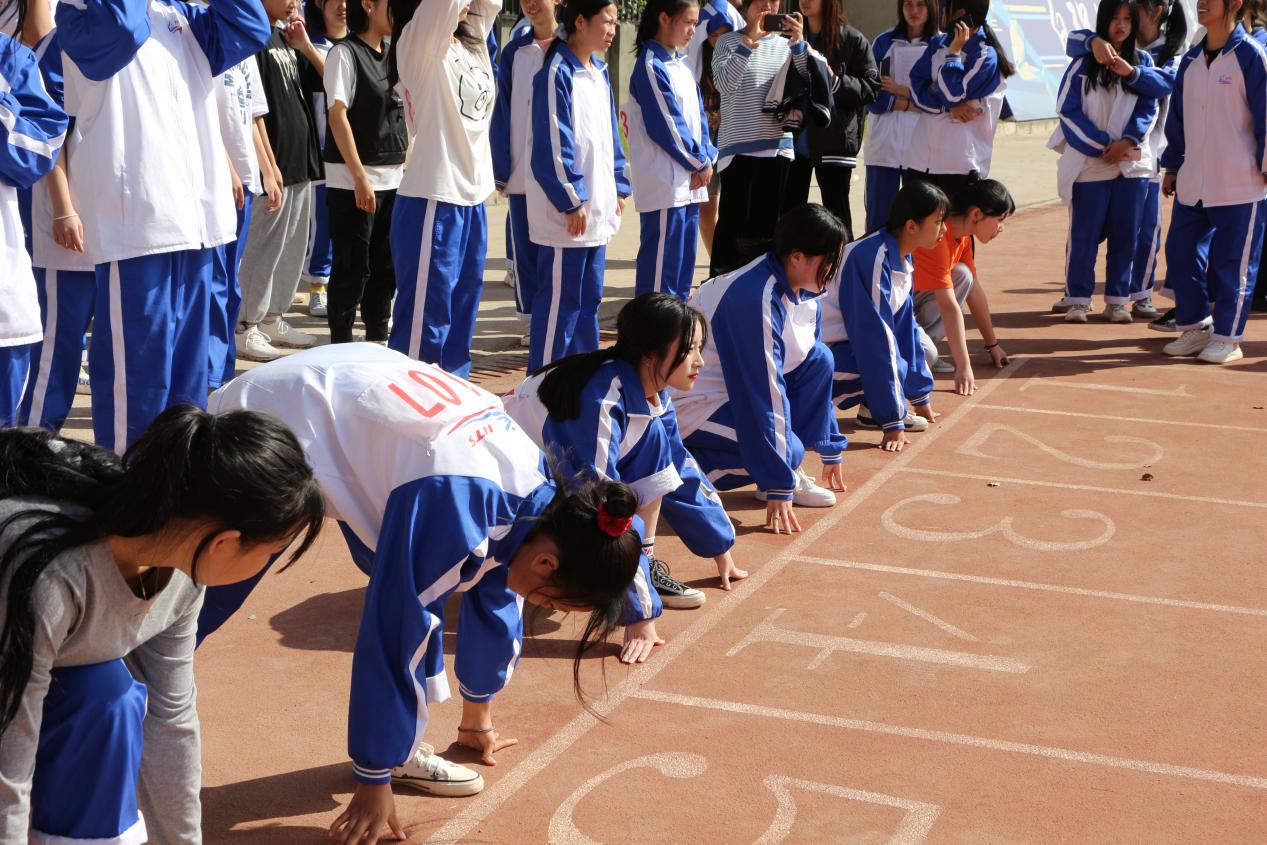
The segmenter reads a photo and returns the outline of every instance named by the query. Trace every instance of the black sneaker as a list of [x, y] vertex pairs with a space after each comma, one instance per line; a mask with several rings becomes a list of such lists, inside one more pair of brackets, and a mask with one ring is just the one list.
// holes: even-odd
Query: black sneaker
[[694, 609], [705, 603], [706, 597], [701, 591], [688, 587], [684, 584], [670, 577], [667, 565], [652, 555], [649, 562], [651, 584], [660, 596], [664, 607], [675, 609]]
[[1172, 333], [1177, 332], [1176, 315], [1176, 309], [1171, 308], [1156, 319], [1151, 321], [1147, 326], [1151, 329], [1160, 332]]

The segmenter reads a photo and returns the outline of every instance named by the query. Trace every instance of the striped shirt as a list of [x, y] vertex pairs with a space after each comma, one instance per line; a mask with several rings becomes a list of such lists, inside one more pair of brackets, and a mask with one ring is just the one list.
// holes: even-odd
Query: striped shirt
[[737, 31], [725, 34], [718, 40], [713, 59], [714, 81], [721, 95], [721, 121], [718, 143], [719, 160], [726, 161], [738, 154], [793, 157], [793, 138], [774, 115], [764, 113], [762, 109], [771, 83], [792, 52], [797, 70], [807, 74], [807, 48], [803, 40], [790, 48], [787, 38], [774, 34], [768, 35], [759, 41], [755, 50], [751, 50], [741, 41], [743, 33]]

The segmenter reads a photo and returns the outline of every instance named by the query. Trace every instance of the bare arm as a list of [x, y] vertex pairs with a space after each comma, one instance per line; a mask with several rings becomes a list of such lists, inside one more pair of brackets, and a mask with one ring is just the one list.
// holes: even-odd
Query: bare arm
[[79, 253], [84, 252], [83, 229], [82, 222], [75, 208], [69, 186], [68, 171], [68, 148], [64, 146], [53, 168], [45, 178], [44, 182], [48, 191], [53, 215], [53, 234], [55, 242], [66, 249]]

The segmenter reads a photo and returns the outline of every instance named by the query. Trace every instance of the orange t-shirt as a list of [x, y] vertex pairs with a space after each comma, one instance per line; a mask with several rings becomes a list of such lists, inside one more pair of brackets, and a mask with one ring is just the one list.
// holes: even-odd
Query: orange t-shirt
[[937, 246], [931, 249], [918, 249], [913, 252], [914, 272], [913, 289], [917, 292], [926, 292], [944, 289], [953, 289], [951, 271], [959, 263], [965, 264], [971, 272], [974, 279], [978, 276], [974, 264], [974, 254], [972, 237], [967, 236], [955, 239], [947, 232]]

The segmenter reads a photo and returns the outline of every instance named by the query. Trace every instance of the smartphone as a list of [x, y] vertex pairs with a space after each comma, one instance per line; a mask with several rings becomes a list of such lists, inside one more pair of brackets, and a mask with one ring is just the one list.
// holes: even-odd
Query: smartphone
[[952, 26], [961, 23], [971, 30], [976, 28], [980, 25], [970, 13], [966, 13], [961, 16], [952, 22]]
[[789, 16], [786, 14], [766, 14], [762, 19], [762, 29], [767, 32], [780, 32], [784, 29], [785, 23]]

